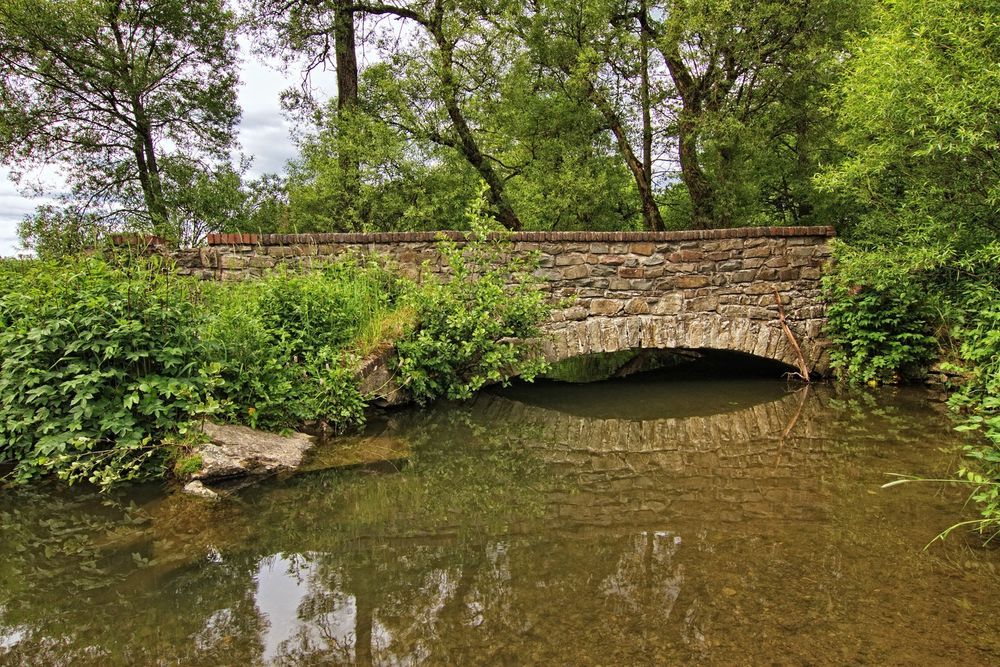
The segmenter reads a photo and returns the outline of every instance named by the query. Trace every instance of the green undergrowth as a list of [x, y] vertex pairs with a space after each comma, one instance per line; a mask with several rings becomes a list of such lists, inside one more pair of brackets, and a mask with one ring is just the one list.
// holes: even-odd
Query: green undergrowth
[[466, 398], [483, 385], [518, 375], [530, 378], [542, 368], [529, 347], [515, 341], [535, 336], [548, 310], [530, 278], [532, 260], [512, 258], [504, 240], [472, 239], [468, 244], [446, 246], [447, 276], [418, 285], [398, 278], [393, 268], [349, 258], [306, 273], [279, 271], [257, 280], [235, 283], [211, 283], [182, 278], [156, 258], [67, 258], [57, 261], [13, 260], [0, 263], [0, 464], [14, 469], [5, 479], [19, 483], [54, 474], [72, 483], [83, 479], [106, 488], [118, 482], [154, 478], [194, 468], [193, 440], [198, 422], [208, 418], [277, 431], [310, 425], [338, 432], [363, 424], [367, 400], [359, 388], [358, 363], [367, 355], [399, 345], [398, 377], [422, 403], [439, 397]]
[[852, 383], [882, 384], [920, 380], [933, 364], [952, 375], [949, 403], [961, 430], [980, 435], [965, 447], [965, 462], [956, 473], [959, 482], [972, 486], [971, 498], [980, 511], [980, 518], [969, 522], [991, 539], [1000, 532], [1000, 244], [986, 244], [967, 251], [898, 253], [893, 254], [838, 244], [836, 263], [823, 281], [828, 306], [828, 335], [835, 346], [831, 361], [840, 379]]
[[305, 274], [279, 271], [259, 280], [236, 283], [212, 283], [204, 286], [202, 295], [205, 314], [202, 336], [209, 356], [220, 361], [225, 396], [219, 409], [224, 419], [274, 431], [314, 421], [338, 431], [362, 422], [365, 403], [353, 378], [360, 357], [372, 343], [372, 331], [395, 310], [403, 286], [380, 267], [347, 260]]

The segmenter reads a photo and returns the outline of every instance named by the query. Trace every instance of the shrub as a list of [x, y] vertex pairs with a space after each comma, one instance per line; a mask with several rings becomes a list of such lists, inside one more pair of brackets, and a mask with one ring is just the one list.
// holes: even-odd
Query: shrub
[[153, 260], [139, 260], [119, 267], [93, 258], [60, 262], [31, 262], [4, 271], [0, 308], [0, 461], [15, 463], [14, 479], [24, 481], [51, 472], [71, 481], [83, 478], [106, 487], [119, 480], [143, 478], [162, 473], [169, 454], [160, 444], [167, 435], [183, 431], [189, 421], [214, 409], [211, 394], [217, 383], [218, 366], [206, 362], [199, 334], [200, 319], [191, 283], [173, 277]]
[[422, 402], [439, 397], [464, 400], [488, 383], [506, 382], [515, 375], [531, 380], [546, 367], [526, 342], [540, 335], [539, 325], [549, 313], [549, 308], [531, 272], [537, 262], [533, 258], [512, 256], [508, 243], [498, 235], [491, 238], [480, 231], [463, 246], [443, 240], [439, 247], [450, 271], [444, 280], [430, 280], [410, 292], [409, 301], [416, 313], [417, 328], [397, 344], [398, 366], [405, 382], [417, 400]]
[[883, 256], [875, 253], [855, 252], [840, 244], [837, 255], [838, 263], [823, 279], [823, 288], [828, 305], [826, 333], [835, 346], [831, 354], [831, 364], [841, 378], [852, 382], [873, 383], [892, 383], [919, 376], [938, 350], [933, 324], [934, 316], [928, 303], [930, 296], [927, 281], [922, 280], [919, 272], [887, 263]]
[[305, 421], [321, 421], [339, 429], [361, 421], [364, 403], [356, 385], [354, 347], [375, 327], [374, 323], [390, 315], [399, 286], [386, 272], [373, 265], [362, 265], [349, 259], [306, 273], [278, 272], [256, 281], [239, 284], [219, 284], [210, 287], [208, 308], [212, 313], [206, 332], [211, 353], [221, 362], [224, 384], [220, 395], [224, 417], [230, 420], [273, 429], [296, 426]]

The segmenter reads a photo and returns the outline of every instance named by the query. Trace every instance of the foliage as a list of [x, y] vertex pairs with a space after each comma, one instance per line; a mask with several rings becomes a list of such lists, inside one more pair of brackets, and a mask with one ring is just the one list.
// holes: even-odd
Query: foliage
[[97, 215], [84, 211], [73, 205], [60, 207], [52, 205], [38, 206], [32, 214], [26, 216], [18, 225], [18, 237], [23, 248], [33, 250], [38, 257], [44, 259], [54, 259], [78, 254], [91, 247], [95, 247], [106, 229]]
[[893, 383], [919, 376], [938, 350], [926, 278], [910, 267], [894, 264], [872, 254], [853, 252], [847, 246], [839, 244], [836, 267], [823, 278], [825, 297], [828, 302], [826, 332], [835, 347], [831, 353], [831, 365], [844, 380], [862, 383]]
[[1000, 166], [995, 120], [1000, 112], [1000, 18], [995, 3], [978, 0], [897, 0], [877, 4], [868, 30], [851, 45], [853, 53], [835, 87], [831, 103], [837, 110], [841, 128], [839, 142], [845, 158], [827, 168], [817, 183], [849, 206], [841, 229], [854, 247], [842, 250], [837, 275], [827, 281], [832, 335], [841, 346], [839, 364], [860, 378], [880, 379], [937, 355], [927, 335], [936, 334], [942, 359], [964, 377], [950, 403], [964, 415], [963, 430], [983, 431], [985, 442], [968, 448], [970, 459], [960, 471], [961, 478], [977, 487], [973, 497], [983, 512], [983, 521], [972, 522], [993, 533], [1000, 527], [1000, 458], [999, 413], [1000, 315], [998, 311], [1000, 251], [1000, 192], [996, 175]]
[[220, 0], [76, 0], [68, 3], [49, 0], [7, 0], [0, 7], [0, 162], [15, 169], [15, 176], [36, 165], [59, 165], [70, 185], [69, 200], [88, 211], [96, 211], [121, 225], [144, 227], [171, 239], [185, 239], [185, 231], [170, 214], [170, 185], [164, 158], [182, 156], [186, 159], [227, 160], [240, 112], [236, 104], [236, 52], [233, 17]]
[[[339, 114], [332, 102], [318, 115], [315, 130], [306, 134], [300, 142], [300, 156], [290, 164], [289, 185], [289, 224], [296, 232], [337, 230], [350, 231], [451, 229], [462, 229], [465, 202], [475, 195], [478, 182], [473, 172], [450, 152], [431, 146], [423, 146], [401, 135], [394, 128], [362, 111], [349, 116]], [[356, 191], [347, 197], [341, 154], [346, 144], [354, 154], [362, 154], [364, 158], [357, 166]], [[376, 71], [370, 71], [366, 80], [372, 81]], [[369, 99], [362, 99], [367, 108]]]
[[981, 531], [996, 534], [1000, 529], [1000, 285], [997, 280], [1000, 263], [1000, 245], [992, 245], [964, 261], [962, 266], [968, 273], [960, 296], [964, 318], [955, 331], [959, 345], [959, 361], [951, 366], [963, 373], [963, 380], [950, 399], [950, 405], [965, 417], [958, 429], [981, 433], [985, 440], [965, 447], [970, 462], [959, 470], [959, 475], [976, 487], [971, 499], [979, 506], [983, 520], [979, 525]]
[[463, 245], [444, 240], [438, 245], [447, 263], [448, 275], [442, 279], [429, 281], [409, 295], [418, 323], [416, 330], [397, 344], [398, 365], [406, 384], [420, 402], [440, 397], [464, 400], [486, 384], [507, 381], [514, 376], [532, 379], [546, 367], [527, 341], [540, 335], [539, 326], [550, 310], [530, 273], [534, 266], [530, 258], [513, 256], [501, 235], [487, 236], [484, 226], [475, 224], [478, 213], [473, 210], [470, 216], [479, 231]]
[[846, 231], [862, 243], [879, 242], [887, 246], [932, 244], [966, 251], [996, 238], [1000, 231], [1000, 186], [995, 176], [1000, 168], [1000, 154], [997, 150], [996, 119], [1000, 113], [1000, 21], [995, 3], [985, 0], [897, 0], [879, 4], [869, 31], [852, 45], [854, 53], [835, 89], [833, 103], [837, 107], [842, 130], [840, 144], [847, 157], [824, 173], [821, 184], [854, 200], [864, 207], [858, 222]]
[[212, 391], [217, 386], [218, 366], [205, 361], [198, 330], [198, 315], [190, 285], [162, 271], [156, 262], [135, 261], [119, 267], [94, 258], [59, 262], [38, 262], [26, 267], [5, 265], [0, 317], [0, 461], [16, 464], [12, 477], [21, 482], [51, 472], [71, 481], [85, 479], [103, 486], [122, 480], [142, 478], [161, 473], [168, 453], [157, 445], [169, 434], [184, 431], [190, 421], [214, 410]]
[[353, 347], [367, 334], [373, 322], [390, 314], [398, 289], [394, 279], [374, 265], [364, 265], [348, 260], [299, 274], [282, 270], [259, 280], [235, 285], [212, 285], [207, 294], [209, 317], [204, 336], [213, 357], [221, 361], [223, 379], [222, 412], [229, 419], [267, 428], [292, 427], [304, 421], [320, 420], [338, 429], [361, 422], [364, 403], [356, 385]]

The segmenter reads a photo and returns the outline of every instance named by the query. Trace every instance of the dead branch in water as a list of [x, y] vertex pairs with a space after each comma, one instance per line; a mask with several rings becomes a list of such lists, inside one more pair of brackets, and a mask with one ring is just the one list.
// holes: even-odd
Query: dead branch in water
[[810, 382], [810, 375], [806, 361], [799, 345], [794, 335], [786, 321], [785, 315], [781, 298], [776, 288], [773, 288], [774, 295], [778, 309], [779, 320], [786, 337], [797, 355], [799, 369], [798, 374], [804, 382]]

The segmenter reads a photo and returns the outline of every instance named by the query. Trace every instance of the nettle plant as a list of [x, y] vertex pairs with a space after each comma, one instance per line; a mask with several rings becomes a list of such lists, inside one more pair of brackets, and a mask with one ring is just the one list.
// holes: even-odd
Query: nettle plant
[[192, 284], [163, 271], [156, 260], [133, 259], [117, 266], [96, 258], [50, 262], [15, 263], [5, 266], [0, 297], [0, 461], [14, 465], [13, 480], [23, 482], [52, 472], [71, 482], [84, 479], [106, 488], [117, 481], [161, 476], [172, 452], [162, 443], [181, 439], [192, 421], [215, 410], [212, 392], [218, 384], [218, 365], [205, 361], [199, 337], [200, 319]]
[[917, 273], [885, 263], [881, 256], [853, 251], [842, 244], [837, 247], [838, 264], [823, 279], [824, 296], [828, 304], [826, 333], [835, 346], [831, 353], [831, 364], [841, 378], [853, 383], [890, 384], [918, 376], [937, 353], [938, 345], [932, 324], [934, 314], [930, 312], [927, 289]]
[[448, 266], [446, 277], [436, 280], [431, 278], [411, 291], [409, 299], [417, 320], [416, 328], [397, 343], [397, 364], [404, 381], [416, 399], [422, 403], [440, 397], [460, 400], [469, 398], [486, 384], [509, 382], [515, 375], [530, 381], [547, 367], [531, 341], [541, 335], [540, 325], [551, 313], [546, 297], [532, 271], [537, 267], [537, 257], [512, 254], [512, 245], [502, 232], [491, 231], [480, 210], [474, 207], [468, 214], [474, 230], [462, 244], [442, 239], [438, 247]]

